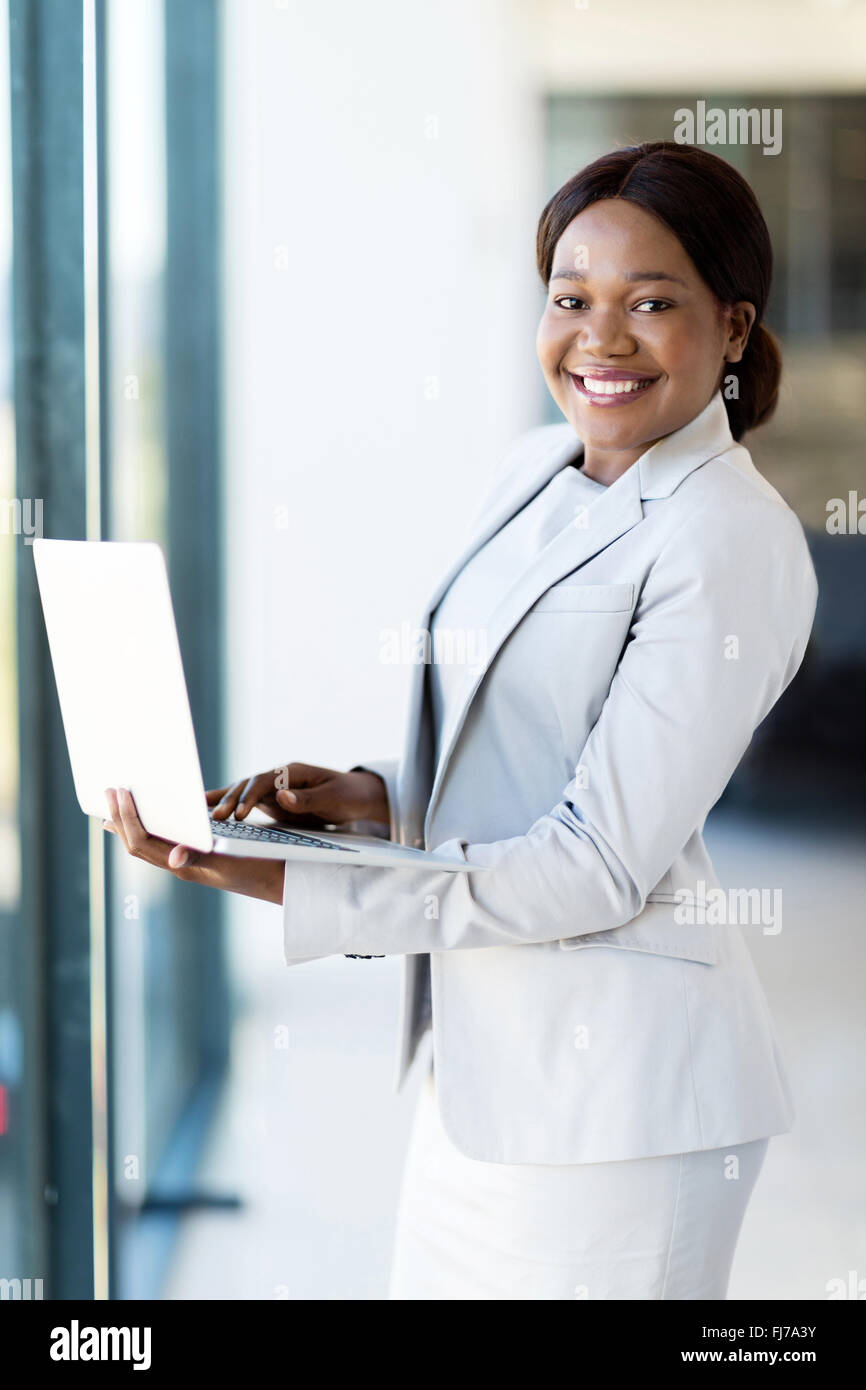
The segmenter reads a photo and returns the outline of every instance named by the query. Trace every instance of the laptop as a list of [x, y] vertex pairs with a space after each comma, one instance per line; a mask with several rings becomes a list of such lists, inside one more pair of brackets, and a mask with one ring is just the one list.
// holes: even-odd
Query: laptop
[[127, 788], [133, 795], [143, 826], [154, 836], [201, 851], [256, 857], [469, 872], [465, 860], [406, 846], [371, 835], [289, 828], [256, 811], [243, 820], [214, 821], [207, 805], [163, 552], [156, 543], [88, 542], [36, 538], [32, 549], [77, 799], [85, 814], [107, 819], [105, 788]]

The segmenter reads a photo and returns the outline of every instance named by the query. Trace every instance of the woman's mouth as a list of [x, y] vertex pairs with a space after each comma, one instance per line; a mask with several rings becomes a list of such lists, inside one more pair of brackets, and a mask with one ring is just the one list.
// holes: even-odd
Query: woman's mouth
[[579, 394], [591, 404], [603, 406], [616, 406], [634, 402], [644, 395], [659, 378], [644, 374], [631, 374], [626, 371], [606, 371], [595, 374], [591, 371], [581, 374], [568, 372]]

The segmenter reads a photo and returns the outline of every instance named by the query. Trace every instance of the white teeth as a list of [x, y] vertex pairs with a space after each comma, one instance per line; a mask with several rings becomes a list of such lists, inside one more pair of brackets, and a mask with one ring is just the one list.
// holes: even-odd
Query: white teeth
[[585, 390], [591, 394], [606, 395], [620, 394], [645, 388], [651, 384], [651, 379], [639, 379], [624, 381], [611, 381], [594, 379], [589, 377], [582, 378]]

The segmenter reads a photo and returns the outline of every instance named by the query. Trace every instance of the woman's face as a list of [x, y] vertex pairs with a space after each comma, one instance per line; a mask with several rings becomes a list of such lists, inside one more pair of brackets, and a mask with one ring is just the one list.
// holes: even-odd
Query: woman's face
[[537, 336], [538, 356], [551, 394], [585, 446], [584, 467], [602, 482], [612, 481], [654, 443], [689, 422], [705, 407], [720, 384], [724, 363], [739, 361], [756, 311], [746, 303], [722, 308], [674, 234], [652, 215], [625, 200], [609, 199], [593, 204], [572, 221], [557, 243], [547, 301]]

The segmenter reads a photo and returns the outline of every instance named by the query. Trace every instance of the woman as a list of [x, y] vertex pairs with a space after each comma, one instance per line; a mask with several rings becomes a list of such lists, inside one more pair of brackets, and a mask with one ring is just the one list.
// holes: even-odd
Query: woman
[[432, 597], [421, 626], [436, 638], [482, 632], [486, 659], [471, 667], [436, 661], [416, 667], [404, 759], [347, 773], [290, 765], [291, 791], [275, 790], [273, 770], [209, 795], [217, 816], [244, 816], [256, 805], [291, 823], [381, 822], [406, 844], [444, 847], [487, 871], [468, 874], [280, 863], [203, 855], [146, 836], [128, 795], [108, 794], [113, 826], [130, 851], [183, 877], [282, 903], [287, 962], [336, 954], [405, 956], [405, 987], [399, 1078], [403, 1079], [426, 1027], [433, 1025], [435, 1071], [423, 1083], [403, 1182], [391, 1297], [431, 1299], [724, 1299], [740, 1223], [771, 1137], [792, 1127], [793, 1109], [762, 992], [734, 909], [744, 898], [723, 894], [702, 840], [702, 827], [759, 725], [798, 669], [809, 636], [818, 590], [800, 523], [736, 441], [771, 415], [778, 392], [780, 354], [762, 322], [772, 273], [769, 235], [751, 189], [730, 165], [696, 148], [657, 141], [600, 157], [556, 192], [539, 219], [538, 266], [548, 292], [537, 340], [545, 380], [567, 423], [533, 430], [510, 450], [466, 547]]

